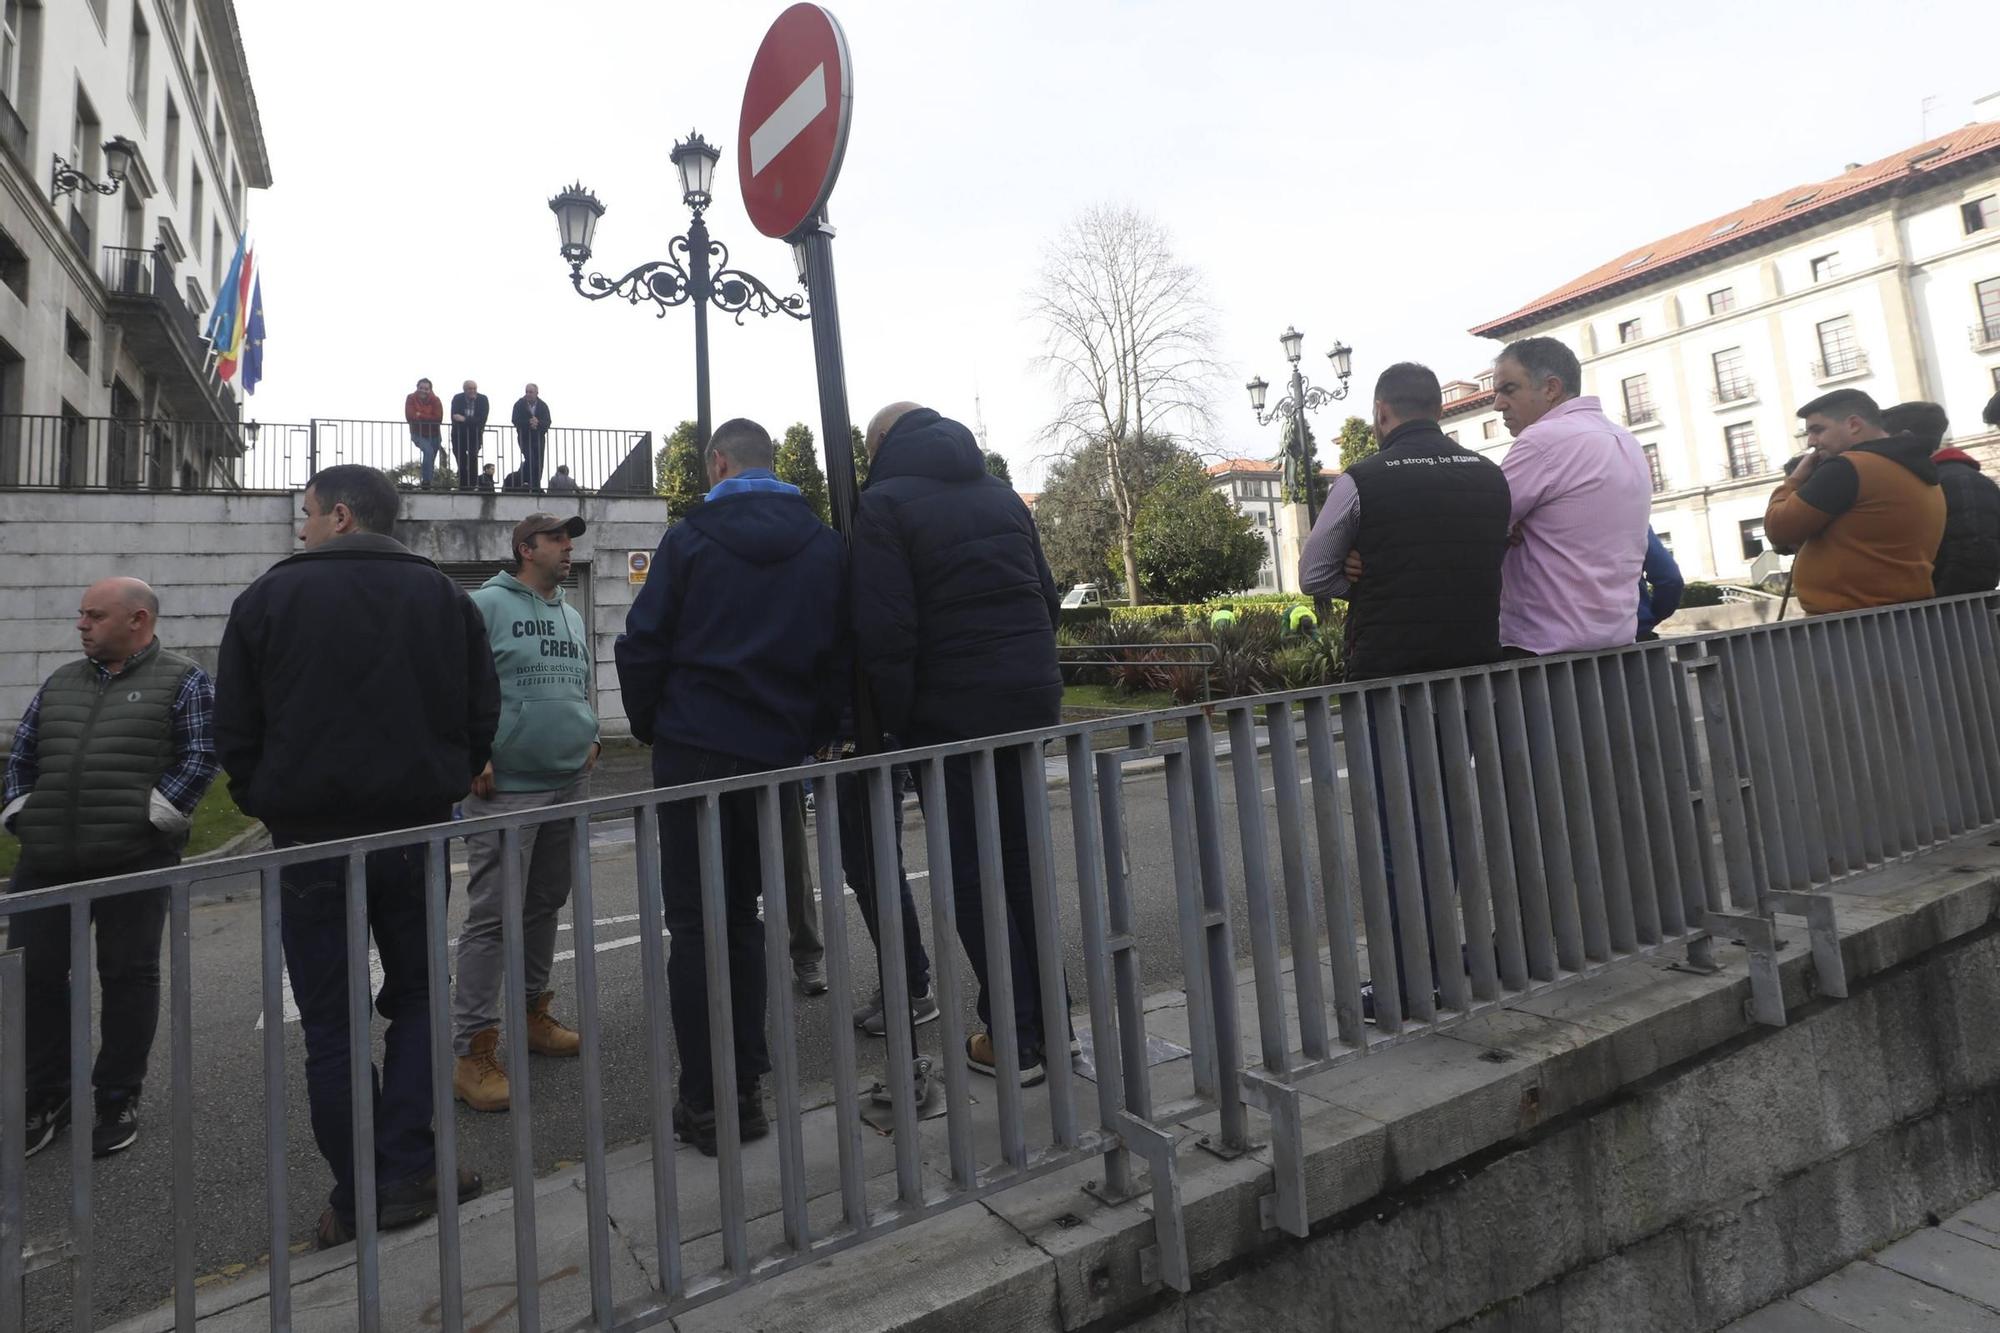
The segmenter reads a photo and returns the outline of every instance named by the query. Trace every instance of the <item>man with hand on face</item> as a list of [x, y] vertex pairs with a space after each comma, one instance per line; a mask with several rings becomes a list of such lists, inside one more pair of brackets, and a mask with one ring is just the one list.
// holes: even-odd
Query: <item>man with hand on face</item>
[[[18, 725], [6, 767], [0, 822], [21, 841], [10, 893], [176, 865], [188, 837], [191, 815], [218, 771], [213, 736], [214, 687], [194, 661], [164, 649], [154, 634], [160, 604], [150, 588], [136, 578], [107, 578], [83, 594], [76, 623], [84, 659], [60, 667], [34, 696]], [[101, 1048], [91, 1076], [96, 1098], [92, 1154], [101, 1158], [129, 1147], [138, 1137], [137, 1104], [159, 1013], [161, 937], [169, 902], [164, 888], [93, 899], [88, 910], [96, 932], [97, 968], [103, 995]], [[8, 922], [8, 947], [25, 951], [27, 1056], [26, 1153], [37, 1153], [69, 1122], [70, 987], [89, 983], [71, 972], [69, 908], [55, 907], [13, 915]]]
[[[280, 848], [444, 823], [491, 756], [501, 701], [485, 624], [469, 598], [439, 568], [393, 539], [400, 497], [384, 473], [361, 465], [337, 465], [316, 472], [304, 489], [299, 552], [269, 569], [235, 600], [221, 642], [216, 727], [218, 750], [238, 807], [263, 821]], [[436, 1211], [424, 844], [417, 843], [370, 853], [365, 858], [365, 911], [384, 974], [373, 1009], [388, 1021], [373, 1116], [380, 1227], [410, 1226]], [[317, 1229], [321, 1249], [353, 1239], [356, 1221], [351, 1078], [376, 1079], [376, 1071], [350, 1069], [346, 855], [282, 868], [282, 945], [306, 1049], [306, 1082], [313, 1136], [335, 1179]], [[461, 1202], [480, 1193], [479, 1175], [460, 1167], [456, 1189]]]
[[1946, 504], [1928, 443], [1906, 434], [1891, 435], [1884, 429], [1882, 412], [1870, 396], [1857, 389], [1837, 389], [1799, 408], [1809, 448], [1770, 497], [1764, 528], [1775, 550], [1798, 553], [1792, 568], [1793, 589], [1803, 611], [1818, 614], [1927, 599], [1933, 595], [1932, 569], [1945, 530]]
[[479, 459], [483, 443], [483, 433], [489, 414], [489, 399], [477, 391], [476, 381], [469, 379], [464, 382], [462, 392], [454, 396], [450, 405], [452, 424], [452, 446], [456, 465], [459, 490], [471, 490], [480, 471]]
[[[567, 603], [561, 584], [570, 571], [573, 539], [587, 531], [583, 519], [536, 512], [518, 523], [513, 533], [514, 571], [497, 573], [470, 597], [485, 621], [501, 692], [502, 712], [491, 758], [461, 806], [466, 819], [537, 809], [587, 798], [589, 773], [600, 752], [598, 720], [588, 701], [592, 667], [589, 636], [580, 614]], [[476, 1111], [506, 1110], [512, 1098], [507, 1073], [498, 1056], [503, 968], [503, 835], [498, 830], [469, 837], [468, 911], [459, 935], [454, 1006], [455, 1095]], [[567, 820], [524, 826], [520, 832], [523, 938], [527, 1008], [508, 1020], [526, 1023], [526, 1049], [545, 1056], [577, 1056], [581, 1037], [549, 1014], [553, 992], [546, 989], [553, 961], [558, 913], [571, 894], [573, 827]]]

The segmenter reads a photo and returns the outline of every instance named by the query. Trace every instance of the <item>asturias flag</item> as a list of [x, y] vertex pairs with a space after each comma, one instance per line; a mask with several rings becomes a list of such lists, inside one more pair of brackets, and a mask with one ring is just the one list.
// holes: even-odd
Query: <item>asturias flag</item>
[[263, 346], [265, 335], [264, 317], [261, 300], [261, 273], [255, 277], [249, 306], [243, 358], [242, 385], [245, 393], [253, 393], [263, 376]]
[[242, 358], [246, 337], [249, 308], [253, 282], [254, 250], [243, 255], [234, 293], [236, 309], [225, 340], [213, 346], [217, 356], [217, 373], [226, 382], [233, 377]]
[[247, 251], [247, 233], [240, 236], [234, 255], [218, 293], [203, 336], [219, 354], [232, 342], [235, 336], [244, 285], [243, 272]]

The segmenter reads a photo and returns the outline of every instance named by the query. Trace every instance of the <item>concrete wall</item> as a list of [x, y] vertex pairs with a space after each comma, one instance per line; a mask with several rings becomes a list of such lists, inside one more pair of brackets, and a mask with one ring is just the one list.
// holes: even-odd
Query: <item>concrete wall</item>
[[[298, 496], [282, 494], [218, 495], [0, 492], [0, 556], [8, 573], [0, 584], [0, 723], [8, 734], [45, 676], [78, 653], [74, 622], [78, 595], [93, 580], [112, 574], [130, 574], [151, 583], [162, 599], [162, 641], [213, 667], [230, 604], [248, 583], [296, 548]], [[596, 638], [598, 704], [607, 735], [629, 735], [610, 651], [637, 588], [626, 579], [627, 551], [655, 549], [666, 522], [664, 500], [586, 497], [567, 509], [543, 498], [551, 510], [581, 513], [590, 528], [575, 546], [575, 561], [588, 564], [588, 600]], [[396, 535], [413, 550], [442, 563], [490, 562], [496, 570], [506, 557], [511, 526], [536, 505], [516, 496], [411, 494]]]

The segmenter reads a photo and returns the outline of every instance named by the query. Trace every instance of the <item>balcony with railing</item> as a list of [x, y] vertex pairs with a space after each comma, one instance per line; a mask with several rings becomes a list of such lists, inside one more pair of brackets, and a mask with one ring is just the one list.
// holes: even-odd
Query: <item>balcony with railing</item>
[[112, 310], [126, 329], [126, 344], [143, 369], [159, 378], [170, 417], [232, 422], [240, 412], [233, 394], [206, 365], [207, 349], [198, 320], [177, 289], [174, 267], [161, 250], [104, 246], [99, 270]]
[[1657, 409], [1651, 402], [1629, 403], [1623, 415], [1623, 422], [1628, 428], [1633, 429], [1658, 425], [1661, 419]]
[[1823, 359], [1812, 362], [1810, 368], [1813, 379], [1821, 385], [1847, 379], [1860, 377], [1869, 373], [1869, 356], [1863, 349], [1849, 349], [1842, 351], [1828, 353]]
[[1718, 407], [1740, 405], [1756, 400], [1756, 389], [1754, 379], [1744, 376], [1718, 381], [1710, 391], [1711, 404]]
[[2000, 314], [1985, 318], [1969, 327], [1970, 342], [1973, 348], [1982, 351], [2000, 347]]

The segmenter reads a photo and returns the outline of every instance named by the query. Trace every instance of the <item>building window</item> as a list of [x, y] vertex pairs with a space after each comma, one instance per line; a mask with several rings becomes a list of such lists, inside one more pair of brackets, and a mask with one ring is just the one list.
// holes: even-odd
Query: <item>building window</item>
[[1459, 433], [1454, 430], [1446, 433], [1448, 439], [1454, 444], [1459, 444]]
[[1961, 213], [1964, 232], [1968, 235], [1980, 231], [2000, 227], [2000, 194], [1990, 194], [1961, 205]]
[[135, 4], [133, 11], [128, 58], [128, 98], [142, 127], [146, 125], [148, 117], [150, 62], [150, 32], [145, 23], [141, 8]]
[[65, 314], [65, 351], [70, 359], [87, 372], [90, 367], [90, 356], [91, 340], [88, 330], [71, 315]]
[[1991, 373], [1992, 385], [1995, 392], [2000, 394], [2000, 365], [1992, 368]]
[[213, 140], [217, 163], [222, 163], [228, 161], [228, 137], [222, 107], [218, 101], [213, 118]]
[[1815, 284], [1837, 277], [1840, 272], [1837, 252], [1812, 258], [1810, 267], [1811, 279]]
[[207, 104], [210, 78], [210, 70], [204, 53], [198, 46], [194, 53], [195, 104], [193, 108], [193, 114], [198, 124]]
[[1674, 542], [1673, 535], [1668, 532], [1656, 532], [1655, 534], [1663, 548], [1670, 556], [1674, 551]]
[[1643, 338], [1643, 324], [1641, 319], [1637, 318], [1622, 322], [1618, 325], [1619, 343], [1624, 344], [1635, 342]]
[[4, 286], [23, 302], [27, 300], [29, 262], [26, 254], [9, 234], [0, 229], [0, 284]]
[[[102, 124], [80, 85], [76, 91], [69, 161], [88, 177], [97, 178], [101, 173]], [[85, 254], [94, 258], [93, 232], [99, 195], [92, 191], [80, 190], [69, 196], [71, 201], [67, 222], [72, 239]]]
[[88, 0], [89, 7], [100, 29], [108, 33], [108, 0]]
[[1815, 369], [1818, 378], [1825, 379], [1852, 373], [1865, 367], [1865, 360], [1857, 342], [1850, 317], [1842, 316], [1816, 324], [1816, 331], [1822, 359]]
[[1733, 310], [1736, 304], [1732, 288], [1723, 288], [1708, 294], [1707, 301], [1710, 315], [1715, 316]]
[[182, 124], [180, 113], [170, 93], [166, 96], [163, 141], [163, 162], [165, 187], [170, 198], [177, 199], [178, 164]]
[[211, 281], [216, 290], [221, 291], [224, 260], [223, 234], [218, 221], [211, 226]]
[[1982, 343], [2000, 342], [2000, 276], [1976, 283], [1975, 291], [1980, 321], [1978, 332]]
[[22, 6], [21, 0], [5, 0], [0, 5], [0, 95], [11, 108], [20, 101], [20, 86]]
[[1716, 352], [1712, 357], [1714, 376], [1714, 395], [1717, 402], [1726, 403], [1743, 401], [1754, 396], [1754, 384], [1745, 372], [1743, 352], [1740, 346]]
[[1667, 490], [1665, 477], [1661, 467], [1657, 445], [1647, 444], [1642, 447], [1649, 469], [1653, 493], [1658, 494]]
[[1742, 478], [1756, 476], [1766, 470], [1753, 423], [1743, 422], [1725, 426], [1724, 431], [1730, 478]]
[[191, 166], [191, 203], [189, 241], [191, 253], [194, 257], [199, 258], [199, 244], [202, 237], [201, 221], [204, 214], [205, 191], [203, 178], [198, 167]]
[[1766, 539], [1761, 518], [1740, 521], [1738, 526], [1743, 556], [1745, 560], [1752, 560], [1763, 553], [1766, 547]]
[[1491, 441], [1497, 437], [1498, 429], [1498, 422], [1490, 419], [1482, 423], [1482, 439]]
[[1651, 398], [1648, 378], [1644, 373], [1624, 379], [1621, 384], [1625, 408], [1625, 421], [1628, 426], [1650, 423], [1657, 420], [1657, 411]]

